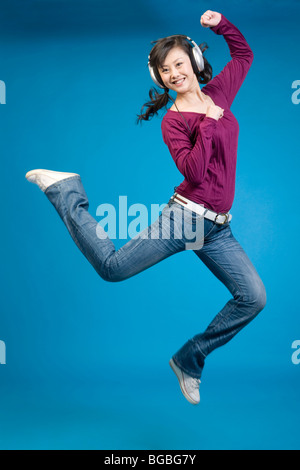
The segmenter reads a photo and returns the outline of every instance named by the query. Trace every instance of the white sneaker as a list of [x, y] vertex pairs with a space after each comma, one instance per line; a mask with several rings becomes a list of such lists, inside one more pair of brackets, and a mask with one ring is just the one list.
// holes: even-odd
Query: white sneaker
[[173, 358], [169, 362], [172, 369], [178, 378], [181, 390], [186, 399], [191, 403], [195, 405], [200, 403], [200, 396], [199, 387], [201, 382], [200, 379], [193, 378], [184, 372], [174, 363]]
[[61, 180], [71, 177], [76, 176], [80, 176], [75, 173], [60, 172], [42, 169], [35, 169], [27, 172], [25, 176], [27, 180], [38, 185], [40, 189], [44, 192], [49, 186]]

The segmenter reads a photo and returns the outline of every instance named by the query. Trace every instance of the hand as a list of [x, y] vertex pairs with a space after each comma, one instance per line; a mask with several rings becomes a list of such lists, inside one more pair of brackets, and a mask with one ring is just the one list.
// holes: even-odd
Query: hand
[[222, 116], [223, 118], [224, 109], [216, 105], [211, 105], [207, 108], [206, 117], [210, 117], [216, 120], [219, 120]]
[[209, 10], [208, 10], [201, 16], [200, 21], [201, 25], [204, 27], [213, 27], [218, 25], [221, 20], [221, 15], [220, 13]]

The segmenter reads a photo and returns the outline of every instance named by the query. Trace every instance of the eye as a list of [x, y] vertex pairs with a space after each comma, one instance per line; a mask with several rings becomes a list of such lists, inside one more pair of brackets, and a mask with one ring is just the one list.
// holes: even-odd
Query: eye
[[177, 63], [177, 67], [180, 67], [182, 64], [182, 62], [178, 62], [180, 63]]

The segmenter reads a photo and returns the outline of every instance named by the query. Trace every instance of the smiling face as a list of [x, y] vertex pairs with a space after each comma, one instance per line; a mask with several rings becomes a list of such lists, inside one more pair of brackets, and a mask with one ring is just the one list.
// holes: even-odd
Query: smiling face
[[193, 69], [189, 55], [180, 47], [177, 46], [172, 48], [167, 55], [165, 59], [163, 64], [158, 68], [161, 78], [163, 82], [166, 87], [179, 93], [184, 93], [191, 90], [193, 87], [198, 86], [198, 81]]

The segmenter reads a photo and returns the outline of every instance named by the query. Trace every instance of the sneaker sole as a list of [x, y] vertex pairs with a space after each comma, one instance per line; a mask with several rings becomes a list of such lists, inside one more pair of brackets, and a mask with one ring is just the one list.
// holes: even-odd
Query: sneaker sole
[[[59, 174], [63, 174], [65, 172], [59, 172], [50, 170], [42, 169], [35, 169], [26, 173], [25, 177], [27, 178], [31, 176], [39, 174], [43, 174], [46, 172], [54, 174], [61, 173]], [[74, 173], [66, 173], [66, 174], [70, 176], [68, 176], [65, 178], [72, 176], [79, 176], [78, 174]]]
[[196, 405], [200, 403], [194, 400], [190, 397], [185, 389], [184, 385], [184, 381], [182, 376], [182, 372], [180, 370], [176, 365], [173, 360], [172, 358], [169, 362], [169, 363], [179, 382], [180, 387], [181, 391], [184, 396], [191, 404]]

